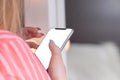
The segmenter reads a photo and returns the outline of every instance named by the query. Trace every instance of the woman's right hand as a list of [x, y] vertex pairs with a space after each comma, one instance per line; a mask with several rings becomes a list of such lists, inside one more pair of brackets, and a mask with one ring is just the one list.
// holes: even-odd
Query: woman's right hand
[[65, 66], [63, 62], [62, 56], [60, 50], [55, 44], [55, 43], [51, 40], [49, 44], [49, 47], [51, 51], [52, 55], [50, 63], [48, 68], [48, 72], [52, 80], [67, 80], [66, 71]]
[[33, 38], [41, 38], [45, 35], [44, 34], [41, 30], [41, 29], [37, 27], [32, 27], [28, 26], [23, 28], [22, 29], [21, 35], [22, 37], [26, 42], [29, 46], [30, 48], [37, 49], [37, 48], [39, 45], [40, 44], [36, 44]]
[[[40, 28], [36, 27], [24, 27], [22, 33], [23, 31], [23, 33], [25, 40], [28, 39], [35, 38], [39, 38], [43, 36], [44, 36], [44, 34], [41, 30]], [[41, 32], [40, 33], [40, 31], [41, 31]]]

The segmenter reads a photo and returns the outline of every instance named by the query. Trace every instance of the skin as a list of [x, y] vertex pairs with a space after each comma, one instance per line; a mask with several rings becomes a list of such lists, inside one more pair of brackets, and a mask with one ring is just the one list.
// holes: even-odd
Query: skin
[[[39, 38], [43, 36], [45, 35], [41, 32], [37, 32], [41, 30], [40, 28], [34, 27], [24, 27], [22, 30], [21, 37], [25, 40], [33, 38]], [[39, 45], [33, 42], [26, 42], [30, 47], [31, 48], [37, 49], [37, 48]]]
[[50, 41], [49, 45], [50, 51], [51, 49], [52, 55], [51, 60], [48, 68], [48, 72], [52, 80], [67, 80], [66, 75], [66, 71], [65, 66], [63, 62], [62, 56], [59, 48], [55, 45], [53, 41]]
[[23, 35], [26, 37], [24, 37], [26, 41], [26, 39], [35, 38], [39, 38], [43, 36], [45, 34], [37, 32], [42, 29], [35, 27], [24, 27], [23, 30]]
[[[47, 72], [48, 70], [48, 73], [50, 76], [52, 80], [67, 80], [66, 71], [64, 63], [62, 57], [61, 52], [58, 46], [56, 46], [54, 42], [51, 40], [50, 39], [49, 47], [51, 51], [52, 55], [49, 66]], [[23, 32], [26, 36], [25, 40], [26, 39], [33, 38], [34, 37], [38, 37], [38, 38], [43, 36], [45, 34], [38, 33], [38, 30], [40, 29], [28, 27], [26, 28], [24, 28]], [[28, 43], [29, 46], [35, 48], [39, 47], [38, 46], [37, 44], [30, 42], [32, 43]], [[26, 37], [29, 35], [30, 37]], [[27, 33], [28, 35], [26, 35]]]

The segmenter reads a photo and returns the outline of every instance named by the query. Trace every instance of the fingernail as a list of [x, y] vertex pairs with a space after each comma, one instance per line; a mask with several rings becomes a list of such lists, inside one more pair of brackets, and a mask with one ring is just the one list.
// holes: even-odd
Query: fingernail
[[56, 43], [52, 40], [50, 40], [50, 43], [54, 44]]
[[41, 30], [41, 28], [37, 27], [38, 30]]

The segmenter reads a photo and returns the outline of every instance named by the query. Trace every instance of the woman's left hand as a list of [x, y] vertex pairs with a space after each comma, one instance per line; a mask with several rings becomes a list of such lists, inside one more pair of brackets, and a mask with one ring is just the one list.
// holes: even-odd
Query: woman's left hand
[[57, 47], [53, 41], [50, 41], [49, 45], [50, 51], [51, 49], [51, 54], [52, 54], [49, 66], [47, 70], [52, 80], [67, 80], [66, 70], [62, 57], [61, 52], [58, 46]]

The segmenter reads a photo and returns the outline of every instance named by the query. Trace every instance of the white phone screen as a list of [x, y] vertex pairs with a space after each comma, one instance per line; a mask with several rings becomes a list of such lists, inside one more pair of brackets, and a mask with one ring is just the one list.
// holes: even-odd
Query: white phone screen
[[70, 37], [72, 35], [73, 31], [72, 29], [66, 29], [68, 28], [64, 29], [60, 29], [54, 28], [56, 29], [50, 29], [49, 31], [43, 40], [40, 45], [37, 49], [35, 53], [40, 60], [43, 65], [45, 68], [46, 70], [48, 68], [51, 56], [51, 52], [49, 48], [49, 41], [52, 40], [56, 43], [55, 44], [60, 48], [61, 52], [64, 47], [66, 43]]

